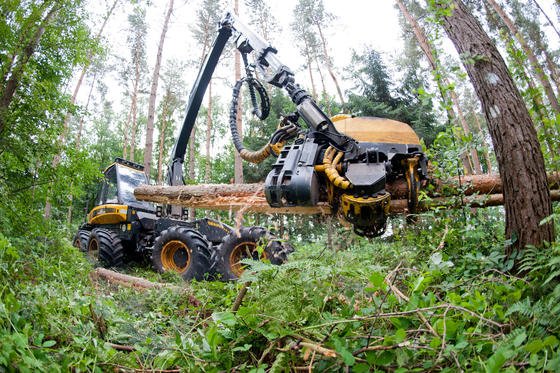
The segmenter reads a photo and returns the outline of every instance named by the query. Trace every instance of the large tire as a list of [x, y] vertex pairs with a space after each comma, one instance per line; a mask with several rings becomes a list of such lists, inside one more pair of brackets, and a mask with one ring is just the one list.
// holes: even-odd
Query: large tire
[[73, 242], [73, 246], [77, 248], [81, 251], [83, 252], [87, 252], [87, 246], [89, 238], [91, 232], [87, 230], [78, 230], [78, 231], [74, 237]]
[[154, 269], [161, 273], [165, 271], [174, 271], [180, 274], [184, 280], [203, 280], [210, 270], [210, 251], [211, 245], [200, 232], [186, 227], [178, 226], [174, 226], [163, 231], [156, 240], [153, 247], [152, 256], [152, 261]]
[[[225, 281], [238, 279], [245, 270], [245, 265], [240, 262], [244, 259], [251, 259], [255, 260], [268, 259], [272, 264], [279, 265], [287, 261], [287, 257], [289, 253], [294, 252], [292, 246], [287, 243], [281, 242], [265, 228], [259, 227], [247, 227], [239, 229], [239, 232], [233, 232], [225, 236], [221, 244], [217, 250], [216, 272], [221, 275], [221, 279]], [[259, 247], [263, 247], [262, 253], [259, 255]]]
[[86, 253], [87, 252], [88, 257], [105, 267], [122, 267], [124, 264], [124, 249], [121, 240], [113, 231], [102, 228], [97, 228], [92, 230], [89, 236]]

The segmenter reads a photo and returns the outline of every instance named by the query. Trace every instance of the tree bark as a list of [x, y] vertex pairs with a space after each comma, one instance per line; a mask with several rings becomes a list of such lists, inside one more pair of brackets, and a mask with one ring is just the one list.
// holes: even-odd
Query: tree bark
[[146, 127], [145, 147], [144, 154], [144, 171], [149, 181], [150, 178], [153, 150], [153, 142], [154, 122], [157, 91], [161, 66], [162, 53], [170, 18], [173, 11], [174, 4], [174, 0], [169, 0], [168, 7], [165, 17], [162, 30], [159, 41], [157, 55], [153, 73], [150, 94], [148, 109], [148, 115]]
[[525, 40], [520, 32], [506, 13], [495, 0], [487, 0], [488, 2], [506, 25], [514, 38], [518, 41], [526, 55], [532, 67], [535, 74], [541, 83], [550, 104], [556, 113], [560, 113], [560, 105], [551, 85], [549, 80], [545, 74], [543, 68], [540, 64], [536, 56]]
[[540, 225], [541, 221], [552, 214], [552, 208], [543, 157], [532, 120], [521, 96], [510, 75], [507, 67], [495, 45], [461, 0], [453, 0], [452, 5], [452, 13], [442, 15], [443, 26], [460, 55], [471, 57], [474, 61], [463, 63], [481, 102], [493, 141], [503, 186], [506, 217], [506, 236], [513, 243], [506, 248], [508, 255], [529, 245], [541, 246], [546, 241], [550, 242], [554, 240], [554, 227], [552, 223]]
[[[143, 185], [136, 188], [134, 194], [137, 199], [163, 203], [174, 200], [181, 201], [189, 201], [195, 203], [199, 200], [211, 199], [215, 197], [233, 198], [240, 199], [254, 197], [264, 198], [264, 184], [260, 183], [250, 184], [203, 184], [176, 186], [159, 186]], [[476, 175], [456, 177], [446, 180], [430, 179], [431, 188], [426, 190], [427, 196], [433, 198], [440, 196], [448, 197], [462, 195], [468, 196], [475, 194], [492, 194], [503, 193], [502, 181], [499, 175], [493, 174], [486, 174], [482, 175]], [[391, 195], [392, 199], [404, 199], [408, 197], [407, 184], [405, 178], [399, 178], [386, 184], [386, 189]], [[547, 175], [547, 187], [551, 189], [560, 189], [560, 172], [555, 172]]]
[[[178, 205], [193, 208], [212, 210], [242, 210], [246, 212], [289, 214], [333, 214], [331, 207], [324, 201], [315, 206], [302, 206], [275, 208], [269, 206], [264, 195], [263, 184], [202, 184], [200, 185], [166, 186], [143, 185], [134, 190], [135, 197], [139, 200]], [[446, 183], [436, 183], [438, 186], [429, 199], [420, 202], [420, 211], [426, 211], [435, 207], [443, 207], [454, 208], [469, 204], [473, 207], [484, 207], [502, 205], [504, 201], [500, 177], [493, 175], [474, 175], [469, 178], [462, 179], [462, 184], [465, 189], [463, 198], [458, 198], [460, 194], [456, 182]], [[391, 204], [391, 213], [396, 214], [408, 213], [408, 205], [405, 179], [396, 184], [388, 186], [387, 191], [391, 190], [392, 197]], [[560, 200], [560, 174], [552, 174], [550, 178], [553, 189], [550, 194], [554, 200]], [[444, 197], [435, 197], [437, 191], [447, 190], [450, 194]]]

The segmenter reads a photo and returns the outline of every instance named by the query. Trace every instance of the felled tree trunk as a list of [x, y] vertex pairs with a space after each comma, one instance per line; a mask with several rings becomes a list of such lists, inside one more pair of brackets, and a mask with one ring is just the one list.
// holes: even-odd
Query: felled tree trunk
[[[264, 190], [264, 184], [260, 183], [253, 184], [208, 184], [173, 186], [142, 185], [134, 190], [136, 199], [160, 203], [177, 204], [193, 207], [198, 207], [224, 204], [241, 205], [245, 204], [249, 201], [258, 202], [265, 199]], [[429, 181], [435, 187], [428, 193], [430, 197], [450, 196], [462, 194], [467, 196], [475, 194], [502, 194], [502, 183], [499, 175], [490, 174], [473, 175], [453, 178], [449, 181], [435, 180]], [[386, 189], [391, 195], [393, 200], [407, 199], [407, 185], [405, 179], [397, 179], [387, 184]], [[549, 189], [560, 189], [560, 173], [556, 172], [548, 175]]]

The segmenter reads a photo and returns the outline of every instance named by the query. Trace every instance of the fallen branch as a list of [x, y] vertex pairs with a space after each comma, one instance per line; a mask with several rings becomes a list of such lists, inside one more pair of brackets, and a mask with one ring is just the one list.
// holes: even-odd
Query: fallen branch
[[301, 341], [297, 344], [303, 347], [308, 348], [311, 350], [320, 354], [327, 357], [337, 357], [337, 353], [333, 350], [323, 347], [314, 343]]
[[245, 283], [244, 283], [236, 297], [236, 298], [232, 307], [232, 312], [237, 312], [248, 290], [248, 288], [251, 284], [251, 282], [247, 282]]
[[105, 343], [105, 344], [110, 347], [116, 350], [128, 352], [132, 352], [136, 350], [136, 348], [132, 346], [116, 344], [108, 342]]

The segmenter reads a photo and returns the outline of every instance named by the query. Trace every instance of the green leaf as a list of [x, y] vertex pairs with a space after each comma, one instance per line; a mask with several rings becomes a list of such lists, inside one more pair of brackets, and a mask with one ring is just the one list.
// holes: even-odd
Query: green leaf
[[231, 312], [225, 311], [227, 312], [213, 312], [212, 317], [215, 321], [223, 324], [230, 327], [234, 327], [237, 323], [236, 315]]
[[524, 350], [530, 353], [534, 353], [538, 352], [544, 348], [546, 346], [542, 343], [544, 342], [540, 339], [535, 339], [531, 341], [524, 346]]
[[48, 348], [53, 346], [56, 345], [56, 341], [52, 340], [48, 340], [43, 342], [42, 347]]
[[369, 280], [375, 288], [379, 289], [383, 289], [384, 287], [384, 282], [385, 276], [378, 272], [374, 272], [369, 276]]
[[498, 373], [505, 362], [506, 358], [502, 351], [503, 350], [497, 350], [488, 360], [486, 366], [486, 372], [489, 373]]
[[513, 341], [513, 345], [516, 347], [518, 347], [525, 341], [527, 336], [524, 330], [523, 332], [516, 336]]
[[399, 343], [405, 340], [407, 335], [405, 330], [403, 329], [398, 329], [395, 334], [394, 337], [394, 339], [395, 343]]
[[239, 346], [232, 349], [232, 351], [249, 351], [251, 349], [252, 345], [250, 344], [244, 344], [243, 346]]
[[334, 345], [336, 352], [338, 352], [346, 365], [351, 366], [355, 364], [355, 359], [351, 352], [346, 348], [341, 340], [335, 337], [334, 341]]

